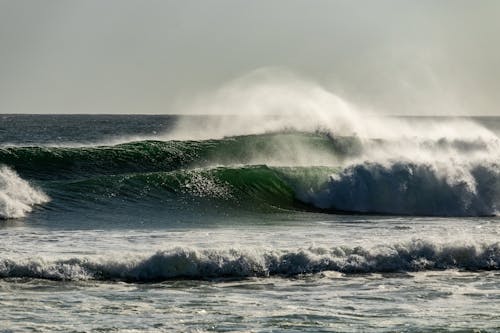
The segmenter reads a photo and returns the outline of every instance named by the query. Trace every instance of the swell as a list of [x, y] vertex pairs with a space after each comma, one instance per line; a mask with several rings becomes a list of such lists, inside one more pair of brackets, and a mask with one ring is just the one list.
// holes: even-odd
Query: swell
[[500, 166], [498, 162], [500, 141], [479, 138], [468, 140], [364, 140], [354, 137], [338, 137], [325, 133], [280, 132], [201, 141], [142, 141], [112, 146], [69, 148], [55, 147], [12, 147], [0, 149], [0, 162], [14, 168], [21, 177], [37, 181], [54, 200], [53, 205], [87, 202], [107, 202], [115, 199], [156, 203], [168, 200], [174, 209], [181, 202], [202, 201], [209, 203], [222, 202], [222, 207], [276, 208], [344, 213], [448, 216], [497, 216], [500, 205]]
[[322, 154], [332, 159], [345, 154], [357, 154], [360, 146], [358, 140], [353, 137], [334, 137], [321, 133], [275, 133], [271, 134], [231, 137], [218, 140], [190, 141], [140, 141], [110, 146], [84, 147], [5, 147], [0, 149], [0, 162], [13, 168], [23, 176], [43, 180], [66, 179], [78, 179], [101, 175], [106, 175], [147, 172], [171, 171], [183, 168], [211, 165], [244, 165], [260, 161], [264, 163], [281, 157], [282, 165], [290, 165], [301, 164], [297, 159], [297, 147], [314, 147], [315, 155]]
[[492, 270], [500, 270], [500, 243], [480, 244], [439, 244], [428, 241], [416, 240], [411, 242], [367, 248], [357, 247], [312, 248], [289, 250], [245, 250], [233, 249], [201, 250], [186, 248], [178, 248], [157, 252], [149, 256], [141, 257], [127, 256], [120, 259], [102, 257], [96, 258], [84, 257], [56, 260], [47, 260], [42, 258], [20, 259], [0, 258], [0, 278], [33, 278], [57, 280], [93, 280], [139, 282], [156, 282], [179, 279], [207, 279], [282, 276], [286, 277], [332, 271], [348, 274], [374, 273], [413, 272], [420, 271], [454, 269], [471, 271]]

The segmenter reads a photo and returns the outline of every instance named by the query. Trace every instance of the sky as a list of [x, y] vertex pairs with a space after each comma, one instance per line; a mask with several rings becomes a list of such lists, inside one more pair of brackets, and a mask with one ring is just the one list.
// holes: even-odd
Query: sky
[[153, 114], [182, 113], [182, 105], [199, 96], [208, 94], [256, 71], [285, 72], [315, 83], [350, 102], [384, 114], [423, 115], [500, 115], [500, 44], [497, 39], [500, 32], [500, 1], [492, 0], [465, 1], [354, 0], [244, 0], [171, 1], [165, 0], [0, 0], [0, 113], [136, 113]]

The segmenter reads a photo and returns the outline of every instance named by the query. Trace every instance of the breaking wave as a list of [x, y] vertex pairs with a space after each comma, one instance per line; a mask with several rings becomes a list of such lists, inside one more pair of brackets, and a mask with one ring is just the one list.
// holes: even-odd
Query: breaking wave
[[199, 250], [187, 248], [177, 248], [158, 252], [150, 256], [118, 259], [94, 258], [75, 258], [51, 261], [40, 258], [36, 259], [0, 259], [0, 278], [35, 278], [57, 280], [101, 280], [135, 282], [156, 282], [175, 279], [207, 279], [282, 276], [286, 277], [332, 271], [348, 274], [371, 273], [410, 272], [433, 270], [455, 269], [473, 271], [500, 269], [500, 243], [482, 244], [439, 244], [422, 240], [416, 240], [407, 243], [379, 246], [374, 248], [350, 247], [314, 248], [291, 250], [244, 250], [234, 249], [212, 250]]
[[318, 191], [309, 193], [302, 199], [320, 208], [347, 212], [370, 213], [385, 213], [405, 215], [453, 216], [486, 216], [497, 215], [500, 198], [500, 166], [496, 164], [475, 165], [462, 168], [459, 175], [452, 175], [450, 171], [445, 172], [435, 165], [425, 163], [419, 164], [413, 163], [398, 162], [387, 165], [376, 163], [366, 163], [353, 165], [346, 168], [339, 173], [331, 175], [329, 181]]
[[23, 216], [32, 210], [34, 205], [42, 204], [49, 201], [49, 197], [42, 191], [33, 187], [26, 181], [19, 177], [17, 173], [11, 169], [5, 166], [0, 166], [0, 219], [18, 218]]
[[[500, 140], [490, 135], [466, 138], [400, 138], [396, 140], [334, 135], [328, 131], [300, 132], [290, 130], [280, 132], [196, 141], [140, 141], [110, 146], [88, 147], [5, 147], [0, 149], [0, 162], [16, 170], [23, 179], [34, 179], [54, 201], [64, 203], [105, 201], [111, 198], [140, 201], [170, 199], [169, 203], [186, 202], [186, 197], [222, 201], [220, 206], [274, 207], [293, 210], [310, 210], [339, 213], [417, 215], [442, 216], [486, 216], [497, 215], [500, 203]], [[48, 200], [44, 194], [20, 180], [20, 191], [12, 191], [16, 186], [4, 181], [3, 217], [19, 217], [30, 211], [32, 206]], [[7, 179], [21, 179], [11, 172]], [[8, 171], [3, 170], [4, 178]]]

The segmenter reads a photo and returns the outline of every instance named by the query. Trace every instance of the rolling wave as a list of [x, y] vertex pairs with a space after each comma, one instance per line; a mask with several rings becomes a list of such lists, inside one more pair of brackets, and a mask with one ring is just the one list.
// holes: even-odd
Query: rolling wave
[[8, 165], [24, 176], [41, 180], [86, 178], [91, 176], [163, 171], [169, 171], [185, 168], [219, 165], [237, 165], [260, 164], [302, 165], [323, 164], [308, 157], [300, 158], [299, 150], [314, 148], [314, 155], [325, 157], [331, 162], [346, 154], [358, 154], [360, 148], [359, 139], [352, 137], [333, 137], [323, 133], [295, 133], [291, 132], [231, 137], [218, 140], [190, 141], [140, 141], [110, 146], [86, 147], [8, 147], [0, 148], [0, 163]]
[[450, 177], [451, 172], [444, 172], [434, 165], [426, 163], [397, 162], [386, 165], [367, 162], [350, 166], [344, 169], [340, 173], [332, 174], [321, 190], [308, 193], [302, 200], [310, 203], [319, 208], [348, 212], [393, 214], [402, 215], [453, 216], [490, 216], [497, 215], [500, 202], [500, 165], [495, 163], [480, 165], [471, 165], [463, 168], [461, 174]]
[[34, 206], [48, 202], [50, 198], [42, 191], [32, 186], [26, 181], [18, 176], [13, 170], [5, 166], [0, 166], [0, 219], [18, 218], [24, 216], [33, 209]]
[[333, 213], [383, 214], [428, 216], [497, 216], [500, 199], [500, 166], [496, 164], [477, 165], [464, 169], [464, 174], [453, 177], [432, 165], [406, 162], [398, 162], [386, 165], [366, 162], [346, 167], [285, 167], [253, 166], [182, 169], [177, 171], [104, 176], [73, 182], [52, 183], [48, 192], [54, 198], [91, 201], [104, 201], [116, 197], [133, 201], [174, 199], [179, 201], [189, 199], [222, 202], [223, 205], [251, 209], [266, 209], [271, 207], [292, 210], [319, 211]]
[[[171, 204], [189, 199], [222, 202], [222, 205], [266, 209], [270, 207], [291, 210], [309, 210], [338, 213], [381, 214], [445, 216], [483, 216], [497, 215], [500, 203], [500, 166], [497, 162], [500, 150], [498, 140], [489, 138], [421, 140], [411, 139], [397, 141], [337, 136], [324, 132], [309, 133], [285, 132], [223, 138], [219, 140], [189, 141], [140, 141], [110, 146], [88, 147], [7, 147], [0, 149], [0, 162], [15, 170], [23, 179], [34, 180], [57, 203], [105, 201], [114, 198], [136, 201], [151, 201], [169, 199]], [[22, 209], [8, 215], [12, 217], [24, 215], [32, 206], [47, 201], [39, 195], [18, 201], [26, 203]]]
[[474, 271], [500, 269], [500, 243], [482, 244], [439, 244], [422, 240], [416, 240], [407, 243], [379, 246], [374, 248], [350, 247], [316, 248], [289, 250], [245, 250], [233, 249], [201, 250], [186, 248], [177, 248], [158, 252], [147, 257], [124, 257], [120, 259], [75, 257], [70, 259], [46, 260], [42, 258], [20, 259], [0, 258], [0, 278], [34, 278], [56, 280], [98, 280], [136, 282], [156, 282], [179, 279], [207, 279], [282, 276], [286, 277], [332, 271], [348, 274], [373, 273], [410, 272], [433, 270], [456, 269]]

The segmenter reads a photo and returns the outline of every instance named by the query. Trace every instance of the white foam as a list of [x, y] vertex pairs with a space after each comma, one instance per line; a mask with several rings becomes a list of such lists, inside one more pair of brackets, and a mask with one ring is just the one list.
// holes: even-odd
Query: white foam
[[338, 174], [332, 175], [330, 181], [319, 191], [301, 193], [302, 199], [320, 208], [363, 213], [383, 213], [413, 215], [456, 216], [473, 216], [496, 215], [500, 201], [500, 166], [496, 164], [461, 166], [449, 171], [440, 170], [439, 164], [395, 162], [387, 165], [376, 163], [363, 163], [350, 166]]
[[264, 277], [273, 276], [290, 276], [332, 271], [348, 274], [356, 273], [403, 272], [450, 269], [481, 270], [500, 270], [500, 243], [437, 243], [427, 240], [414, 240], [404, 243], [381, 245], [369, 248], [343, 246], [330, 248], [322, 247], [314, 247], [302, 249], [283, 250], [247, 249], [211, 249], [177, 248], [161, 251], [147, 257], [140, 257], [129, 254], [120, 258], [113, 257], [85, 258], [86, 257], [54, 260], [46, 260], [39, 258], [22, 259], [0, 258], [0, 278], [37, 278], [57, 280], [117, 280], [135, 282], [146, 282], [188, 278], [195, 279]]
[[43, 191], [32, 186], [26, 181], [21, 178], [15, 171], [5, 166], [0, 166], [0, 218], [4, 219], [15, 218], [19, 218], [24, 216], [28, 213], [32, 211], [34, 205], [42, 204], [51, 200]]

